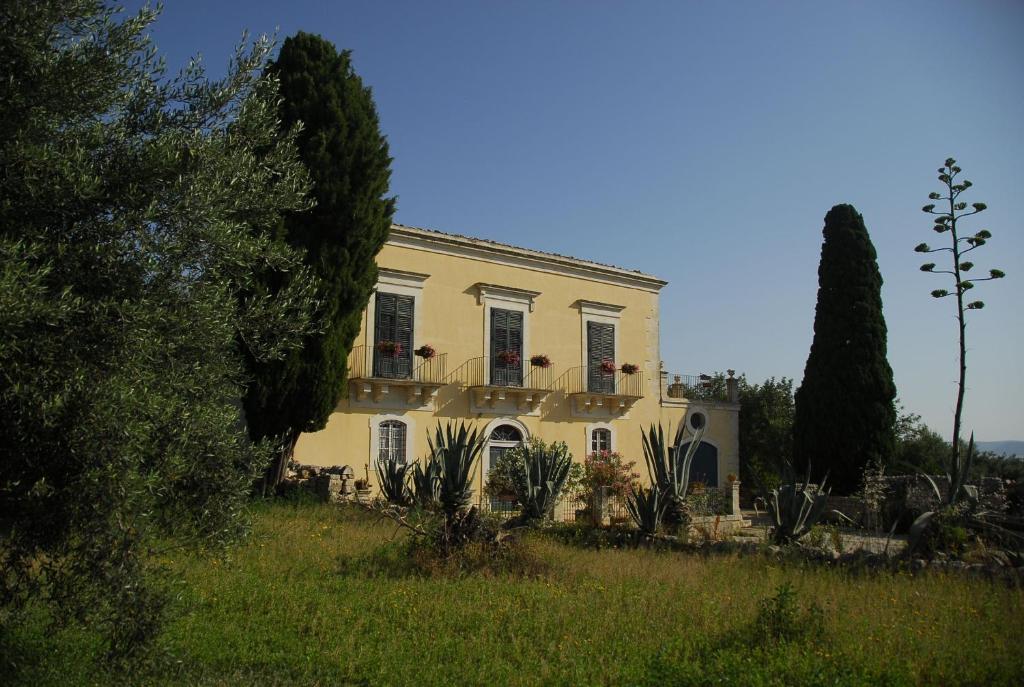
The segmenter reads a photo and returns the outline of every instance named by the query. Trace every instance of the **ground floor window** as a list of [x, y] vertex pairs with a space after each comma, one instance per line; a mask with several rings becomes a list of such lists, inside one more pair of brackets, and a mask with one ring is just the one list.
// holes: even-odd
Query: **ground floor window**
[[606, 428], [596, 428], [591, 433], [591, 453], [596, 453], [604, 451], [612, 451], [611, 431]]
[[393, 420], [380, 423], [379, 428], [378, 451], [378, 460], [384, 462], [393, 460], [402, 463], [406, 463], [406, 450], [407, 428], [404, 422]]

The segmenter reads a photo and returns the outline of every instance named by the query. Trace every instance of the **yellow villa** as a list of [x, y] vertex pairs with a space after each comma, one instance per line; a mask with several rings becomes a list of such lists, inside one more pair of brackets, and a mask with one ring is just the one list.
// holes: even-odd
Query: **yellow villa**
[[380, 279], [365, 311], [360, 333], [350, 357], [348, 391], [322, 431], [301, 435], [293, 456], [298, 463], [315, 466], [351, 465], [357, 476], [375, 480], [374, 462], [392, 456], [412, 462], [428, 454], [427, 435], [440, 422], [466, 420], [483, 430], [489, 439], [474, 484], [478, 500], [492, 462], [503, 452], [530, 437], [565, 442], [577, 462], [593, 451], [612, 450], [643, 466], [641, 431], [658, 422], [674, 430], [680, 422], [706, 429], [691, 470], [692, 479], [723, 488], [738, 471], [738, 413], [735, 380], [729, 378], [727, 394], [702, 393], [702, 378], [664, 372], [659, 347], [659, 292], [668, 282], [644, 273], [500, 243], [395, 224], [377, 258]]

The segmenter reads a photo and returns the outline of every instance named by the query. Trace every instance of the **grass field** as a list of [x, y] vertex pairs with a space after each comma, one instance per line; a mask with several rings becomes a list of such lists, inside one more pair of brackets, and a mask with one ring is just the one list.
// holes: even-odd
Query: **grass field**
[[[143, 684], [361, 684], [384, 685], [423, 684], [782, 684], [1019, 684], [1024, 677], [1020, 638], [1024, 632], [1024, 592], [985, 582], [937, 575], [863, 574], [774, 562], [760, 556], [702, 555], [635, 550], [582, 550], [535, 537], [527, 542], [533, 553], [549, 563], [526, 576], [498, 575], [427, 576], [413, 572], [405, 562], [404, 536], [356, 511], [320, 505], [274, 505], [259, 509], [254, 536], [225, 559], [182, 557], [169, 562], [185, 580], [174, 614], [158, 644], [174, 661], [131, 681]], [[109, 684], [129, 679], [103, 672], [96, 663], [97, 637], [79, 628], [45, 634], [37, 624], [8, 639], [5, 650], [17, 652], [15, 681], [30, 684]], [[809, 615], [804, 639], [781, 641], [766, 638], [760, 604], [788, 582], [794, 591], [799, 614], [815, 603], [822, 609], [820, 625]]]

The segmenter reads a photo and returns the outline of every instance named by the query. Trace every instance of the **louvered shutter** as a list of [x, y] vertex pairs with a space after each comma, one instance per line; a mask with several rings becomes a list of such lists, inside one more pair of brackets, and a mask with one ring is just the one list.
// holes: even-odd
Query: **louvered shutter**
[[402, 353], [395, 359], [396, 369], [395, 378], [407, 378], [412, 377], [414, 300], [413, 296], [397, 296], [395, 340], [402, 344]]
[[615, 393], [615, 372], [604, 372], [601, 368], [603, 361], [615, 361], [614, 338], [614, 325], [594, 322], [587, 322], [588, 351], [588, 391], [600, 393]]
[[[523, 316], [522, 312], [491, 308], [490, 384], [497, 386], [521, 386], [522, 382], [523, 330]], [[506, 351], [517, 354], [519, 358], [519, 362], [503, 362], [499, 356]]]
[[[389, 378], [407, 378], [411, 376], [412, 364], [414, 297], [385, 293], [378, 293], [376, 298], [374, 348], [374, 376]], [[393, 342], [401, 345], [401, 351], [396, 355], [382, 351], [380, 346], [381, 342]]]

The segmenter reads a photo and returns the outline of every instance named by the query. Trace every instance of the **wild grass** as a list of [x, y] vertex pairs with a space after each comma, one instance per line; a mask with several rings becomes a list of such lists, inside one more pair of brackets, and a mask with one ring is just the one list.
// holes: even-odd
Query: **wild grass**
[[[38, 685], [111, 683], [224, 685], [581, 684], [1019, 684], [1024, 672], [1018, 640], [1024, 630], [1024, 592], [983, 581], [938, 575], [911, 576], [885, 572], [855, 575], [839, 570], [779, 562], [757, 556], [691, 554], [627, 549], [585, 550], [535, 536], [525, 539], [526, 559], [547, 564], [518, 566], [512, 574], [484, 566], [472, 573], [411, 563], [404, 534], [355, 510], [309, 504], [260, 506], [253, 537], [221, 560], [185, 555], [166, 561], [185, 581], [156, 654], [170, 658], [133, 677], [108, 674], [97, 662], [98, 639], [84, 628], [45, 632], [42, 618], [1, 641], [7, 675], [0, 682]], [[808, 616], [814, 622], [794, 633], [765, 631], [766, 623], [797, 622]]]

